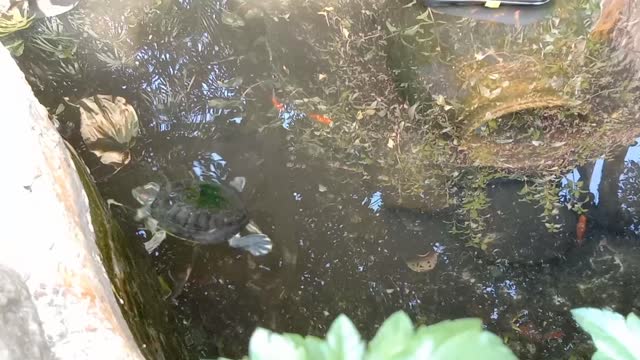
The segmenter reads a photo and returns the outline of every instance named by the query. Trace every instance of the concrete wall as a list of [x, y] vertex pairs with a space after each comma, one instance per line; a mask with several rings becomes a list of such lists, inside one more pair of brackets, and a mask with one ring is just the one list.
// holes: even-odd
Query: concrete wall
[[[23, 75], [5, 48], [0, 45], [0, 136], [0, 162], [2, 177], [0, 184], [0, 221], [2, 233], [0, 240], [0, 264], [12, 278], [20, 277], [38, 313], [29, 312], [29, 303], [18, 286], [0, 289], [0, 311], [5, 311], [4, 317], [24, 311], [27, 316], [22, 324], [33, 323], [33, 332], [18, 328], [0, 332], [0, 344], [0, 357], [4, 354], [19, 356], [24, 349], [10, 348], [11, 336], [20, 337], [33, 336], [33, 341], [21, 341], [41, 349], [49, 348], [53, 357], [59, 359], [139, 359], [143, 358], [121, 313], [95, 243], [95, 234], [90, 221], [88, 201], [77, 172], [61, 138], [48, 117], [47, 111], [36, 100]], [[37, 317], [47, 344], [40, 344], [43, 338], [37, 336]], [[43, 349], [38, 359], [47, 359], [47, 352]], [[25, 306], [10, 306], [21, 303]]]

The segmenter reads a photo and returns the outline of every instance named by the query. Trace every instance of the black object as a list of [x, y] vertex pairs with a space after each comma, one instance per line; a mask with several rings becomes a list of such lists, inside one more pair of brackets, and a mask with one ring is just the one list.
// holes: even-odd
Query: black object
[[[462, 6], [467, 5], [483, 5], [491, 1], [483, 0], [424, 0], [425, 5], [432, 7], [435, 6], [443, 6], [458, 5]], [[508, 0], [504, 1], [496, 1], [500, 3], [500, 6], [504, 5], [527, 6], [535, 6], [544, 5], [550, 2], [552, 0]]]
[[488, 8], [483, 5], [488, 1], [484, 0], [423, 0], [424, 4], [439, 13], [455, 16], [519, 26], [531, 24], [539, 21], [545, 18], [552, 13], [554, 3], [550, 0], [524, 0], [500, 1], [500, 8]]

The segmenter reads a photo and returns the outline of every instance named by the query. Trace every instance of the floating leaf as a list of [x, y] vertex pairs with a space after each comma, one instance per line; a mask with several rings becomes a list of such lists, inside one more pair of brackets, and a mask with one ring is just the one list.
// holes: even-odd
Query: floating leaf
[[137, 115], [132, 106], [128, 104], [124, 98], [110, 95], [97, 95], [79, 100], [80, 114], [80, 130], [83, 140], [89, 149], [105, 164], [113, 166], [119, 169], [130, 161], [130, 149], [135, 142], [135, 138], [139, 133], [139, 124]]
[[434, 269], [437, 264], [438, 253], [434, 251], [431, 251], [423, 255], [419, 255], [406, 261], [407, 266], [413, 271], [418, 272], [426, 272]]

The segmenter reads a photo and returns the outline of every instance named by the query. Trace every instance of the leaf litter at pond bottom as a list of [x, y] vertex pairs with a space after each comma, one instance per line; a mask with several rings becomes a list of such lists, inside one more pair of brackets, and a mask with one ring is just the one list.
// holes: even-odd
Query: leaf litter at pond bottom
[[406, 260], [406, 264], [412, 271], [417, 272], [425, 272], [433, 270], [437, 264], [438, 257], [438, 253], [434, 251], [430, 251], [425, 254], [421, 255], [417, 255], [416, 257]]

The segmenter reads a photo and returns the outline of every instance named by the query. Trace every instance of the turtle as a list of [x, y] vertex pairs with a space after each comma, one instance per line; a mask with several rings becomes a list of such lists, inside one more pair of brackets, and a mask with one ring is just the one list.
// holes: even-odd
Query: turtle
[[227, 184], [221, 181], [207, 181], [196, 179], [186, 179], [172, 182], [166, 179], [164, 187], [152, 182], [133, 188], [131, 192], [135, 200], [142, 206], [136, 210], [135, 220], [143, 222], [145, 226], [154, 236], [144, 244], [149, 253], [153, 252], [168, 235], [198, 245], [212, 245], [227, 242], [231, 247], [244, 249], [255, 256], [267, 255], [272, 250], [272, 241], [267, 235], [263, 234], [250, 218], [247, 209], [240, 196], [246, 182], [244, 177], [236, 177]]

